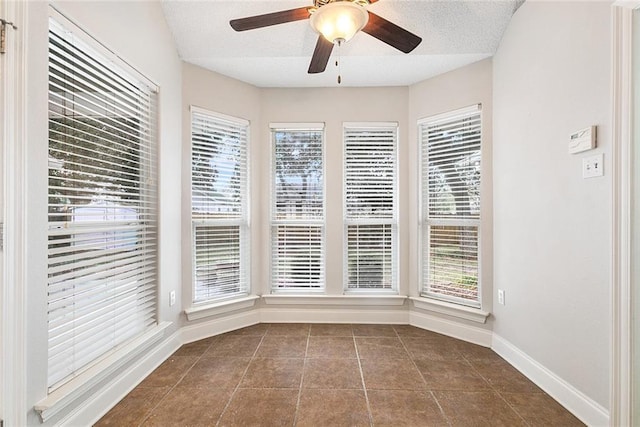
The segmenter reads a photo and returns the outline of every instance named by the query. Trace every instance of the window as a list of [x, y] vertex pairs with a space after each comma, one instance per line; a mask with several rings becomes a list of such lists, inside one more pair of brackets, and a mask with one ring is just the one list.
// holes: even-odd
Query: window
[[196, 303], [248, 294], [248, 279], [249, 248], [248, 241], [248, 206], [247, 165], [248, 121], [219, 115], [192, 107], [191, 112], [192, 208], [193, 256], [193, 302]]
[[157, 251], [157, 199], [155, 118], [156, 88], [135, 72], [104, 50], [79, 31], [73, 32], [51, 19], [49, 24], [48, 179], [48, 383], [50, 391], [69, 381], [88, 366], [120, 345], [141, 334], [156, 323]]
[[345, 282], [347, 291], [379, 289], [393, 291], [397, 290], [397, 171], [397, 124], [344, 124], [344, 173], [345, 243]]
[[271, 124], [273, 158], [272, 165], [272, 198], [271, 231], [272, 257], [271, 271], [273, 291], [324, 291], [324, 184], [323, 129], [322, 125], [279, 125]]
[[480, 307], [479, 276], [480, 196], [481, 164], [481, 113], [479, 105], [424, 120], [419, 123], [419, 134], [421, 146], [422, 222], [422, 292], [424, 296], [437, 298], [474, 307]]

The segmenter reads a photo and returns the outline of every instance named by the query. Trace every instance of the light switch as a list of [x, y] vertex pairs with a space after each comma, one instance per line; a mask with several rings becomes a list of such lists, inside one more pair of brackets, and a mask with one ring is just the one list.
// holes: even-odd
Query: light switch
[[600, 177], [604, 175], [604, 172], [603, 153], [587, 157], [582, 160], [583, 164], [582, 171], [583, 178]]

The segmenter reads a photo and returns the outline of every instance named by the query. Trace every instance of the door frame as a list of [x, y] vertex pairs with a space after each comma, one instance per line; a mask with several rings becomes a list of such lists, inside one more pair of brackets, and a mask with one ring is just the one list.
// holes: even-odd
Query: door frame
[[4, 77], [0, 81], [0, 98], [3, 121], [0, 130], [2, 139], [0, 159], [2, 166], [2, 215], [4, 221], [3, 252], [0, 258], [2, 265], [0, 283], [0, 310], [2, 317], [0, 336], [0, 404], [4, 425], [26, 425], [28, 409], [26, 399], [26, 348], [25, 337], [26, 327], [25, 310], [26, 306], [24, 261], [26, 257], [26, 236], [24, 231], [26, 154], [24, 149], [27, 138], [26, 115], [27, 104], [26, 59], [27, 11], [28, 2], [0, 0], [0, 17], [14, 24], [17, 29], [7, 26], [6, 39], [6, 52], [0, 62], [1, 72]]
[[632, 321], [633, 317], [631, 271], [631, 223], [632, 181], [633, 105], [633, 11], [640, 8], [640, 0], [619, 0], [612, 5], [612, 62], [611, 66], [612, 86], [612, 152], [612, 221], [611, 290], [611, 378], [609, 422], [611, 426], [633, 426], [632, 412], [633, 402], [633, 338]]

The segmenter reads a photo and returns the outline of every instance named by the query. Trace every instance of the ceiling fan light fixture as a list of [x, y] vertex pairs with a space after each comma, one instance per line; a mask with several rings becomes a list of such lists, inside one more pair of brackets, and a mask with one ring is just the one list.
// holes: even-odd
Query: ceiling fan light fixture
[[310, 17], [310, 26], [317, 32], [321, 34], [329, 41], [333, 43], [340, 42], [347, 42], [359, 31], [367, 24], [369, 17], [367, 10], [362, 6], [349, 1], [336, 1], [324, 5], [318, 8]]

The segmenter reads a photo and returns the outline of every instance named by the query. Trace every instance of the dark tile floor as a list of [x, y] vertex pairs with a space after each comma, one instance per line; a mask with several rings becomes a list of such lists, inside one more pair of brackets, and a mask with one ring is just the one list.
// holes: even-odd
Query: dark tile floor
[[261, 324], [184, 345], [100, 420], [98, 426], [342, 426], [570, 426], [584, 425], [550, 397], [491, 350], [411, 326], [322, 324]]

